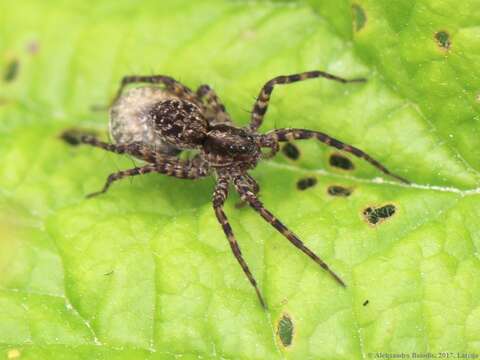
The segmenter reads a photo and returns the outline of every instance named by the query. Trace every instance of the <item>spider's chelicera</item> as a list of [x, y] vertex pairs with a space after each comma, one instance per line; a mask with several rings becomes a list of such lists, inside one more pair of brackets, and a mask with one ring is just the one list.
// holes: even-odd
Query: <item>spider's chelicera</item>
[[[61, 137], [71, 145], [86, 144], [119, 154], [128, 154], [144, 161], [146, 165], [114, 173], [109, 176], [102, 190], [88, 195], [90, 197], [104, 193], [113, 182], [126, 177], [155, 172], [183, 179], [197, 179], [212, 175], [216, 177], [216, 186], [213, 195], [213, 208], [227, 238], [233, 253], [256, 292], [261, 304], [265, 304], [254, 277], [245, 261], [223, 209], [230, 183], [240, 195], [242, 200], [248, 204], [279, 232], [332, 276], [340, 285], [345, 286], [341, 278], [329, 268], [327, 264], [304, 244], [299, 238], [263, 206], [258, 197], [259, 185], [248, 173], [263, 158], [274, 156], [279, 148], [279, 143], [293, 140], [316, 139], [326, 144], [364, 159], [384, 173], [406, 183], [406, 180], [392, 173], [375, 159], [356, 147], [346, 144], [319, 131], [291, 128], [276, 129], [263, 134], [257, 132], [267, 111], [271, 94], [275, 86], [321, 77], [343, 83], [365, 82], [362, 78], [348, 80], [322, 71], [311, 71], [298, 74], [276, 77], [265, 83], [260, 92], [253, 107], [250, 124], [242, 128], [235, 126], [225, 108], [213, 90], [207, 85], [202, 85], [194, 92], [169, 76], [125, 76], [110, 109], [110, 134], [115, 143], [106, 143], [87, 133], [76, 130], [66, 130]], [[177, 154], [186, 149], [195, 150], [196, 155], [189, 159], [180, 159]], [[134, 88], [124, 92], [126, 86], [134, 83], [147, 83], [151, 85]]]

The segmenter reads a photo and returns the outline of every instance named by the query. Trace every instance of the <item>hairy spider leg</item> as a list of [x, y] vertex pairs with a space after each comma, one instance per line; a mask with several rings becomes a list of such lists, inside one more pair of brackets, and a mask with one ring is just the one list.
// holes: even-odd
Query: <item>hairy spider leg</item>
[[159, 173], [177, 178], [193, 180], [198, 179], [207, 175], [206, 169], [193, 166], [191, 162], [176, 159], [174, 160], [165, 160], [162, 162], [134, 168], [117, 172], [109, 175], [103, 189], [97, 192], [87, 195], [87, 197], [92, 197], [106, 192], [110, 186], [112, 182], [116, 181], [129, 176], [141, 175], [152, 172]]
[[289, 240], [292, 244], [303, 252], [330, 274], [341, 286], [346, 287], [344, 282], [336, 273], [332, 271], [326, 263], [311, 250], [290, 230], [269, 211], [264, 206], [257, 196], [253, 193], [245, 180], [241, 175], [234, 178], [234, 184], [236, 189], [244, 201], [248, 202], [251, 207], [255, 210], [270, 224], [279, 232]]
[[[260, 191], [260, 187], [259, 185], [253, 177], [247, 173], [243, 173], [243, 179], [247, 182], [249, 187], [253, 192], [253, 193], [257, 195]], [[241, 199], [234, 206], [238, 209], [242, 208], [248, 204], [247, 202]]]
[[190, 160], [185, 160], [155, 152], [151, 149], [139, 143], [123, 144], [112, 144], [106, 143], [89, 134], [83, 134], [77, 130], [67, 130], [60, 136], [63, 140], [72, 145], [84, 144], [96, 147], [119, 154], [129, 154], [151, 163], [143, 167], [137, 167], [111, 174], [107, 179], [104, 188], [100, 191], [87, 195], [89, 197], [101, 194], [107, 191], [112, 182], [119, 180], [123, 178], [153, 172], [159, 173], [178, 178], [194, 180], [209, 175], [209, 171], [208, 166], [197, 157]]
[[148, 162], [155, 162], [155, 153], [140, 143], [118, 144], [107, 143], [100, 140], [94, 136], [81, 130], [73, 129], [68, 129], [62, 133], [60, 137], [69, 144], [75, 146], [82, 144], [88, 145], [100, 148], [104, 150], [120, 154], [129, 154], [140, 158]]
[[129, 75], [122, 78], [118, 91], [112, 102], [113, 105], [121, 95], [125, 87], [130, 84], [136, 83], [140, 83], [161, 84], [165, 86], [166, 90], [180, 98], [182, 98], [195, 103], [198, 105], [201, 105], [195, 93], [190, 89], [173, 78], [168, 76], [160, 75], [147, 76]]
[[131, 169], [123, 170], [113, 173], [109, 175], [105, 184], [103, 188], [99, 191], [88, 194], [86, 197], [89, 198], [105, 193], [109, 188], [112, 183], [118, 180], [128, 177], [154, 172], [156, 171], [156, 165], [151, 164], [141, 167], [136, 167]]
[[302, 129], [285, 128], [287, 129], [278, 129], [267, 132], [264, 136], [268, 138], [272, 138], [277, 141], [282, 142], [296, 140], [310, 139], [315, 138], [323, 143], [327, 145], [352, 154], [367, 161], [368, 162], [385, 174], [406, 184], [411, 183], [406, 179], [393, 173], [378, 161], [363, 151], [351, 145], [342, 142], [324, 133], [317, 131]]
[[197, 89], [196, 93], [199, 100], [204, 104], [206, 108], [211, 110], [213, 117], [208, 119], [211, 124], [227, 124], [232, 125], [231, 118], [226, 109], [224, 105], [220, 100], [215, 91], [207, 84], [203, 84]]
[[258, 194], [260, 190], [260, 187], [256, 180], [249, 174], [247, 173], [243, 173], [245, 174], [242, 174], [244, 180], [248, 182], [249, 188], [254, 194]]
[[267, 111], [270, 99], [270, 97], [275, 85], [286, 84], [322, 77], [327, 79], [345, 83], [365, 82], [367, 80], [363, 78], [350, 79], [346, 79], [321, 71], [309, 71], [301, 73], [283, 76], [278, 76], [265, 83], [260, 92], [253, 107], [251, 118], [251, 122], [249, 126], [251, 130], [255, 131], [261, 126], [264, 116]]
[[232, 251], [234, 255], [251, 284], [254, 287], [259, 300], [263, 308], [266, 308], [266, 306], [255, 279], [243, 257], [239, 246], [235, 238], [233, 231], [223, 210], [223, 206], [228, 195], [228, 187], [229, 183], [228, 179], [224, 177], [220, 177], [217, 181], [213, 197], [213, 205], [216, 216], [229, 242]]
[[61, 138], [68, 143], [75, 146], [81, 144], [89, 145], [100, 148], [104, 150], [119, 154], [128, 154], [151, 163], [159, 163], [165, 161], [173, 161], [178, 158], [155, 151], [155, 149], [144, 145], [144, 144], [136, 142], [127, 144], [113, 144], [104, 142], [89, 134], [76, 129], [70, 129], [65, 131], [61, 134]]

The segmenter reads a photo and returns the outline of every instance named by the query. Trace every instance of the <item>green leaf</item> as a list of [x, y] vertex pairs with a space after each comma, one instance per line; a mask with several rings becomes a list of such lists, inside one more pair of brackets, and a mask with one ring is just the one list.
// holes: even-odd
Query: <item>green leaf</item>
[[[0, 357], [28, 359], [361, 359], [380, 353], [445, 352], [480, 353], [479, 173], [480, 9], [477, 1], [427, 0], [392, 2], [379, 0], [286, 2], [204, 1], [94, 1], [72, 2], [27, 0], [0, 3], [0, 279]], [[251, 174], [260, 182], [263, 203], [346, 281], [347, 289], [341, 288], [319, 267], [290, 244], [249, 208], [236, 209], [237, 195], [230, 198], [225, 208], [243, 253], [266, 299], [268, 310], [264, 312], [232, 253], [212, 210], [211, 200], [214, 178], [191, 183], [159, 175], [148, 175], [114, 184], [107, 194], [87, 201], [85, 194], [100, 189], [109, 173], [132, 166], [134, 160], [87, 147], [71, 148], [57, 138], [61, 131], [72, 126], [107, 132], [107, 113], [90, 111], [91, 106], [108, 104], [123, 74], [169, 74], [193, 88], [205, 82], [214, 87], [238, 125], [246, 125], [253, 101], [263, 83], [276, 75], [294, 73], [318, 68], [345, 77], [368, 77], [368, 83], [344, 85], [319, 79], [276, 88], [262, 131], [277, 127], [296, 127], [320, 130], [363, 149], [413, 184], [409, 187], [386, 178], [368, 164], [347, 155], [355, 168], [346, 171], [332, 166], [329, 157], [337, 152], [313, 141], [296, 143], [300, 157], [294, 161], [280, 152], [275, 159], [262, 162]], [[313, 177], [312, 186], [299, 191], [297, 181]]]

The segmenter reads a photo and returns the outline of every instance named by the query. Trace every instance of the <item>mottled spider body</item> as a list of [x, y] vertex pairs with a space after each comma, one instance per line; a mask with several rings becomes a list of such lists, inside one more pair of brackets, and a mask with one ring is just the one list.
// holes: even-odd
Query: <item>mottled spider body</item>
[[110, 111], [110, 134], [115, 143], [120, 144], [138, 143], [151, 148], [158, 153], [175, 154], [183, 150], [199, 150], [208, 164], [209, 168], [221, 168], [234, 166], [245, 170], [255, 167], [261, 155], [260, 145], [250, 130], [224, 124], [210, 125], [201, 108], [191, 101], [181, 99], [169, 93], [163, 89], [147, 86], [131, 89], [120, 95], [113, 104]]
[[120, 96], [110, 108], [110, 121], [109, 125], [110, 135], [115, 143], [120, 144], [140, 143], [153, 149], [164, 152], [174, 152], [175, 148], [167, 145], [162, 139], [155, 134], [153, 120], [149, 113], [150, 110], [155, 104], [172, 98], [173, 97], [162, 89], [151, 87], [139, 87], [130, 89]]
[[[362, 79], [347, 80], [321, 71], [312, 71], [304, 73], [277, 77], [267, 82], [262, 88], [254, 105], [249, 126], [241, 128], [234, 125], [214, 91], [207, 85], [201, 85], [195, 93], [169, 76], [128, 76], [123, 79], [110, 111], [110, 134], [115, 144], [104, 143], [91, 135], [74, 130], [66, 130], [61, 137], [72, 145], [87, 144], [120, 154], [128, 154], [145, 161], [145, 165], [111, 174], [101, 191], [90, 194], [89, 197], [106, 192], [112, 182], [126, 177], [155, 172], [185, 179], [196, 179], [215, 174], [217, 183], [213, 195], [213, 205], [215, 213], [229, 242], [231, 249], [256, 292], [261, 304], [265, 304], [252, 273], [244, 259], [223, 209], [230, 183], [240, 195], [243, 201], [248, 204], [295, 246], [306, 254], [324, 269], [341, 285], [345, 286], [344, 282], [312, 251], [291, 231], [263, 206], [257, 195], [260, 187], [247, 171], [256, 166], [261, 159], [275, 155], [279, 147], [279, 142], [314, 138], [326, 144], [364, 159], [385, 173], [404, 182], [408, 181], [393, 174], [377, 161], [359, 149], [317, 131], [301, 129], [276, 129], [263, 134], [257, 132], [267, 111], [271, 93], [275, 85], [291, 83], [308, 79], [322, 77], [344, 83], [366, 81]], [[184, 160], [176, 156], [180, 151], [189, 149], [196, 154], [190, 159]], [[123, 92], [125, 86], [131, 83], [149, 83], [154, 85], [139, 87]]]

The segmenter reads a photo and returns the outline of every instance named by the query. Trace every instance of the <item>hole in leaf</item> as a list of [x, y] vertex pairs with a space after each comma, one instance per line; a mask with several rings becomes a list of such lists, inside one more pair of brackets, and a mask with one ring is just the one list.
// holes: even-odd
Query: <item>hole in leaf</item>
[[7, 65], [3, 78], [5, 82], [12, 82], [17, 77], [19, 69], [19, 61], [16, 59], [12, 59]]
[[370, 207], [366, 208], [363, 212], [363, 214], [368, 222], [371, 224], [375, 225], [384, 220], [394, 215], [396, 210], [395, 206], [391, 204], [389, 204], [378, 208]]
[[440, 47], [446, 50], [449, 50], [451, 46], [450, 38], [448, 33], [445, 31], [439, 31], [435, 33], [435, 38], [437, 42]]
[[366, 16], [365, 12], [361, 6], [357, 4], [352, 4], [352, 5], [353, 27], [356, 32], [360, 31], [365, 25], [367, 19]]
[[333, 185], [328, 187], [327, 191], [329, 195], [334, 196], [347, 197], [351, 195], [352, 191], [351, 189], [343, 187], [344, 186], [334, 185]]
[[283, 346], [287, 347], [291, 345], [292, 343], [293, 337], [294, 325], [291, 319], [288, 315], [289, 314], [283, 314], [283, 315], [279, 322], [278, 323], [277, 328], [277, 332], [281, 342], [282, 342]]
[[300, 151], [299, 150], [295, 145], [290, 143], [287, 143], [282, 147], [282, 151], [289, 159], [296, 160], [298, 159], [300, 155]]
[[354, 166], [350, 159], [338, 153], [332, 153], [330, 157], [329, 162], [331, 166], [339, 168], [346, 170], [350, 170], [354, 169]]
[[363, 304], [363, 306], [365, 306], [369, 304], [369, 300], [365, 300]]
[[304, 190], [308, 188], [312, 187], [316, 185], [317, 181], [315, 178], [311, 177], [307, 178], [301, 179], [297, 182], [297, 188], [300, 190]]

